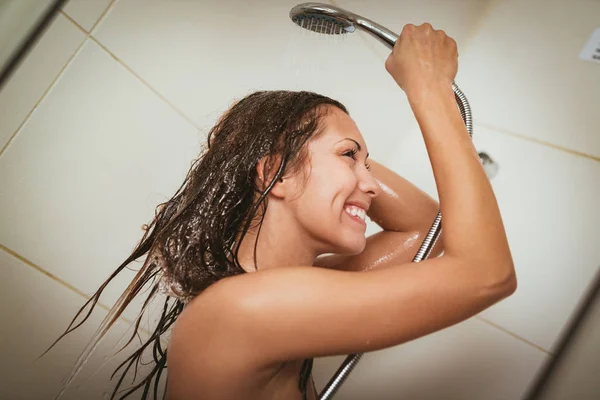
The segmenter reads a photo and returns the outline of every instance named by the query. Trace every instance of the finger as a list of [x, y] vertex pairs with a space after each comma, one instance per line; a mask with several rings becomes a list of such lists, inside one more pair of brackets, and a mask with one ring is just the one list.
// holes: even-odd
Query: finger
[[417, 27], [413, 24], [409, 23], [404, 26], [401, 34], [404, 34], [409, 33], [415, 30], [416, 28]]

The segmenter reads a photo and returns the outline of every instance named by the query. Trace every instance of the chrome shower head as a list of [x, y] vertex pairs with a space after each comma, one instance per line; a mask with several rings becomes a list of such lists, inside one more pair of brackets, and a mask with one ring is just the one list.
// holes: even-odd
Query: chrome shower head
[[342, 34], [354, 32], [356, 28], [361, 29], [375, 37], [388, 47], [392, 49], [398, 37], [398, 35], [384, 27], [366, 18], [336, 6], [323, 3], [303, 3], [292, 8], [289, 15], [293, 22], [302, 27], [318, 33], [331, 34]]
[[341, 34], [350, 33], [355, 30], [353, 20], [350, 13], [337, 7], [328, 4], [318, 3], [304, 3], [296, 6], [291, 10], [289, 15], [292, 21], [303, 28], [319, 33], [332, 34]]

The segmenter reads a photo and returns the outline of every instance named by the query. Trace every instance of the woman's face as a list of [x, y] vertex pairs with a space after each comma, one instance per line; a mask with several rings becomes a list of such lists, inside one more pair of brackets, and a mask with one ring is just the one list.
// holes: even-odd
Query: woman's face
[[292, 204], [296, 218], [311, 238], [320, 246], [319, 251], [323, 253], [356, 254], [362, 252], [366, 244], [365, 232], [366, 228], [364, 217], [373, 199], [380, 194], [381, 188], [368, 169], [368, 151], [363, 138], [354, 121], [345, 113], [336, 107], [329, 106], [329, 111], [323, 118], [322, 122], [324, 129], [322, 134], [307, 143], [310, 156], [307, 167], [310, 174], [300, 196]]

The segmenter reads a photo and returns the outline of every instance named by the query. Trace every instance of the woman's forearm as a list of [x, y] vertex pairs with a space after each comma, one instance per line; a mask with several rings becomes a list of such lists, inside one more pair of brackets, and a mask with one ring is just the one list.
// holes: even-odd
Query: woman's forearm
[[[514, 272], [511, 255], [498, 205], [490, 183], [484, 171], [478, 156], [459, 113], [450, 84], [429, 91], [423, 90], [407, 97], [421, 129], [435, 178], [443, 220], [444, 240], [444, 251], [448, 255], [475, 261], [474, 265], [480, 265], [488, 275], [514, 277]], [[486, 264], [493, 265], [488, 270]]]
[[406, 232], [427, 230], [433, 221], [439, 209], [439, 204], [431, 197], [407, 180], [381, 164], [370, 159], [371, 172], [382, 188], [381, 194], [373, 200], [368, 213], [369, 218], [385, 230]]

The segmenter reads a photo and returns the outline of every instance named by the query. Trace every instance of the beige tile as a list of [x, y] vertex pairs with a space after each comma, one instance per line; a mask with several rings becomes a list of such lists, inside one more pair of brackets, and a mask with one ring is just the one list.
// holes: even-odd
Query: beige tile
[[594, 30], [600, 26], [600, 1], [540, 0], [508, 0], [495, 2], [480, 30], [472, 40], [465, 54], [461, 53], [457, 81], [471, 102], [475, 120], [486, 124], [591, 155], [600, 158], [600, 137], [598, 130], [597, 118], [600, 105], [600, 64], [579, 59], [579, 53]]
[[252, 91], [262, 89], [310, 90], [328, 95], [344, 103], [348, 108], [367, 138], [371, 155], [382, 157], [387, 153], [390, 139], [411, 121], [412, 115], [403, 94], [385, 70], [384, 61], [376, 57], [360, 37], [353, 35], [342, 37], [319, 35], [297, 27], [288, 17], [289, 11], [299, 2], [291, 0], [272, 0], [248, 2], [225, 2], [214, 0], [199, 2], [184, 1], [174, 2], [146, 2], [142, 0], [120, 0], [98, 27], [95, 37], [121, 60], [192, 119], [198, 126], [207, 129], [234, 98], [240, 98]]
[[600, 236], [600, 214], [596, 212], [600, 190], [600, 163], [543, 146], [498, 134], [490, 130], [480, 129], [476, 140], [477, 148], [485, 151], [497, 161], [500, 167], [498, 174], [492, 181], [502, 213], [517, 270], [519, 281], [519, 289], [512, 297], [483, 313], [485, 317], [547, 349], [551, 349], [597, 268], [600, 252], [597, 241]]
[[[600, 163], [494, 131], [475, 124], [474, 140], [477, 151], [485, 151], [497, 162], [499, 169], [492, 183], [500, 208], [517, 271], [519, 286], [515, 294], [482, 313], [485, 318], [548, 350], [552, 347], [596, 269], [600, 255], [597, 240], [600, 235], [600, 217], [596, 211], [600, 190]], [[389, 164], [393, 169], [437, 198], [435, 183], [422, 137], [415, 125], [414, 130], [404, 135], [396, 150], [396, 156]]]
[[[547, 355], [540, 351], [476, 319], [471, 319], [454, 326], [396, 347], [365, 354], [335, 397], [346, 400], [364, 399], [393, 400], [398, 399], [439, 400], [519, 399], [524, 392]], [[315, 382], [319, 392], [325, 386], [345, 358], [340, 356], [317, 359], [313, 370]]]
[[113, 0], [69, 0], [63, 8], [63, 11], [72, 18], [83, 28], [87, 31], [90, 32], [92, 28], [100, 18], [111, 2]]
[[[88, 42], [23, 130], [18, 135], [0, 160], [0, 221], [0, 243], [89, 295], [127, 258], [142, 236], [141, 225], [152, 221], [155, 206], [171, 197], [183, 180], [204, 139], [194, 128], [94, 43]], [[107, 288], [106, 304], [112, 304], [135, 273], [125, 269], [115, 283]], [[133, 269], [142, 264], [132, 264]]]
[[[420, 25], [426, 22], [430, 23], [434, 29], [440, 29], [456, 40], [459, 51], [464, 50], [483, 19], [492, 1], [488, 0], [410, 0], [406, 1], [380, 0], [335, 0], [333, 3], [347, 10], [372, 20], [380, 24], [399, 35], [406, 24]], [[369, 47], [384, 61], [391, 51], [366, 34], [361, 35], [369, 42]]]
[[[36, 360], [66, 328], [78, 309], [83, 304], [84, 299], [51, 279], [4, 252], [0, 250], [0, 266], [3, 278], [0, 282], [0, 318], [2, 322], [0, 326], [0, 350], [3, 360], [0, 372], [4, 378], [0, 390], [0, 399], [52, 399], [60, 391], [62, 379], [67, 376], [78, 357], [106, 313], [101, 309], [97, 309], [85, 324], [67, 336], [42, 358]], [[116, 380], [110, 381], [110, 376], [118, 364], [135, 350], [132, 345], [118, 355], [110, 358], [121, 347], [116, 347], [127, 332], [128, 324], [119, 321], [110, 331], [61, 398], [77, 400], [84, 399], [96, 400], [107, 399], [105, 393], [112, 393]], [[128, 388], [133, 375], [129, 375], [123, 388]]]
[[4, 147], [36, 104], [86, 37], [75, 26], [62, 15], [57, 15], [54, 21], [32, 49], [0, 92], [0, 150]]

